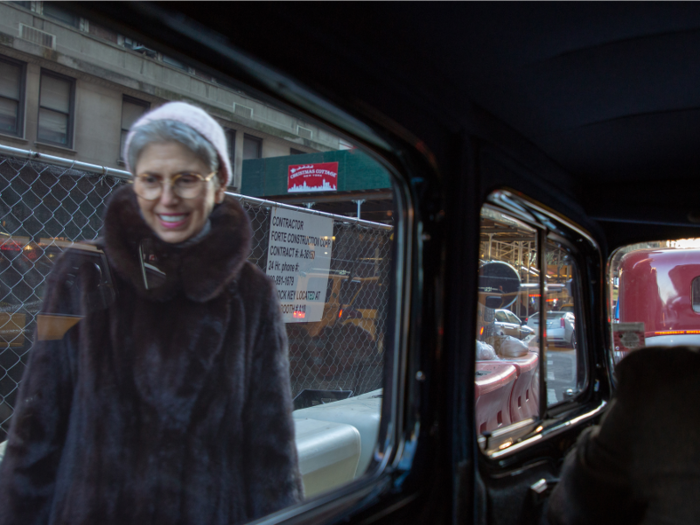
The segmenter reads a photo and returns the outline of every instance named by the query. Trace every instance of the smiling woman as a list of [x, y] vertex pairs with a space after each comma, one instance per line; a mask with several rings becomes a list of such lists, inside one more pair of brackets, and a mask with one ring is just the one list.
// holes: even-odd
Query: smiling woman
[[42, 311], [51, 318], [69, 314], [82, 320], [60, 338], [38, 337], [22, 383], [4, 460], [0, 469], [0, 523], [58, 523], [241, 523], [301, 501], [303, 493], [295, 437], [285, 328], [273, 281], [248, 260], [252, 233], [248, 216], [237, 200], [223, 193], [230, 174], [224, 131], [205, 111], [183, 103], [169, 103], [139, 119], [127, 138], [125, 156], [137, 179], [114, 193], [107, 208], [103, 236], [96, 242], [107, 256], [116, 291], [109, 304], [94, 304], [97, 276], [101, 271], [78, 250], [70, 250], [57, 262], [49, 278]]

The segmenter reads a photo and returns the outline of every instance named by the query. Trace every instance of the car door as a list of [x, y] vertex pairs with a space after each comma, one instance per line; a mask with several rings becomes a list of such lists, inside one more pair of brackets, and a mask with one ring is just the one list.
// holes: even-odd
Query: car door
[[[520, 356], [497, 350], [499, 359], [491, 363], [477, 362], [475, 370], [475, 429], [477, 448], [476, 508], [481, 522], [496, 525], [507, 523], [538, 523], [546, 511], [547, 496], [556, 484], [562, 460], [583, 428], [597, 421], [606, 406], [601, 393], [601, 377], [594, 364], [601, 358], [592, 351], [593, 334], [591, 312], [597, 293], [590, 285], [591, 276], [600, 271], [600, 266], [590, 262], [600, 260], [601, 255], [595, 241], [577, 225], [560, 214], [546, 214], [532, 201], [522, 195], [500, 190], [488, 196], [481, 213], [480, 259], [490, 253], [490, 260], [504, 261], [519, 270], [521, 286], [518, 298], [508, 307], [540, 321], [534, 326], [537, 333]], [[550, 304], [561, 299], [563, 287], [570, 280], [571, 298], [577, 315], [565, 314], [568, 334], [576, 334], [576, 347], [555, 346], [548, 335]], [[487, 320], [487, 314], [477, 319], [477, 335]], [[483, 341], [497, 346], [498, 340], [492, 337]], [[559, 328], [560, 318], [554, 323]]]

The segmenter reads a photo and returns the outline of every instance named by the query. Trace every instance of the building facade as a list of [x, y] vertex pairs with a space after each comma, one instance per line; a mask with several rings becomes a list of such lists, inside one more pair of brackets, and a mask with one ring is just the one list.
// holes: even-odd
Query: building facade
[[172, 100], [188, 101], [206, 109], [227, 131], [230, 155], [234, 172], [231, 183], [232, 191], [241, 191], [243, 160], [338, 150], [347, 147], [340, 139], [306, 121], [267, 105], [204, 73], [102, 26], [64, 10], [59, 2], [1, 2], [0, 7], [0, 144], [123, 170], [121, 147], [128, 128], [143, 112]]

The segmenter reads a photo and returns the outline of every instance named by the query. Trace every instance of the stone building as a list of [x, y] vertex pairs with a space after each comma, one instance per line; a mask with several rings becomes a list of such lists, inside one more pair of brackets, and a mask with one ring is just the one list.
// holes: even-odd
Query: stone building
[[232, 191], [241, 191], [243, 160], [338, 150], [346, 147], [340, 139], [310, 123], [265, 104], [215, 78], [95, 23], [64, 10], [59, 2], [32, 2], [0, 2], [0, 144], [114, 168], [123, 168], [124, 164], [120, 157], [121, 145], [129, 126], [145, 111], [171, 100], [183, 100], [197, 104], [211, 113], [227, 131], [234, 174], [231, 184]]

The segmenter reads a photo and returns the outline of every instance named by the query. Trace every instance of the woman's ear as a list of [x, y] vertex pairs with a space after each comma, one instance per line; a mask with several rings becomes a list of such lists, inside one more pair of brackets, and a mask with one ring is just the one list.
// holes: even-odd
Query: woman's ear
[[215, 190], [215, 203], [219, 204], [223, 202], [225, 195], [225, 190], [226, 190], [225, 186], [221, 185]]

